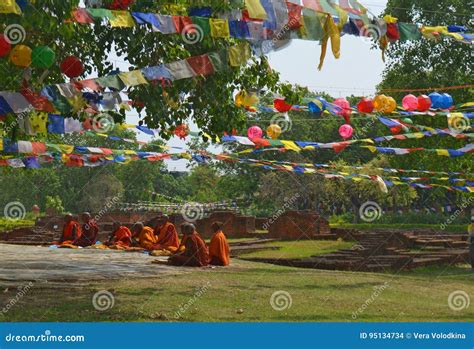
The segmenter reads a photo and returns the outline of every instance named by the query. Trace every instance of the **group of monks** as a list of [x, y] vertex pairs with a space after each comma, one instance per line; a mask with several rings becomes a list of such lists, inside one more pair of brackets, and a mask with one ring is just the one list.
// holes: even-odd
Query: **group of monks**
[[[134, 224], [131, 230], [117, 221], [113, 223], [113, 230], [108, 240], [103, 245], [112, 248], [140, 248], [150, 251], [164, 251], [170, 255], [168, 263], [177, 266], [184, 266], [201, 267], [209, 265], [226, 266], [230, 263], [229, 246], [220, 221], [212, 224], [213, 235], [208, 246], [197, 231], [193, 224], [185, 223], [181, 225], [182, 237], [180, 241], [176, 226], [170, 222], [168, 215], [160, 215], [146, 223], [138, 222]], [[86, 247], [96, 245], [98, 240], [99, 227], [88, 212], [81, 214], [82, 225], [70, 214], [66, 214], [62, 235], [57, 244], [62, 245]]]

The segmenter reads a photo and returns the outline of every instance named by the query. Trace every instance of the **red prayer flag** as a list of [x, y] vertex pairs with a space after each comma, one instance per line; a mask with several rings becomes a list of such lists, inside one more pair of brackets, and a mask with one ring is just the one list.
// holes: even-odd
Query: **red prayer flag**
[[196, 74], [197, 75], [204, 75], [202, 76], [210, 75], [214, 73], [214, 67], [212, 63], [207, 54], [203, 54], [205, 55], [191, 57], [187, 59], [187, 61], [190, 65], [192, 69]]

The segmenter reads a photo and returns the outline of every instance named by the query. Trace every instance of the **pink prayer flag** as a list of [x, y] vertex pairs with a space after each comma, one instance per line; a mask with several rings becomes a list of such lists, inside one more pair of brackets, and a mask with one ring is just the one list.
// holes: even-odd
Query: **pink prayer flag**
[[304, 7], [312, 9], [316, 11], [320, 11], [321, 13], [322, 9], [321, 5], [319, 1], [320, 0], [303, 0], [303, 5]]

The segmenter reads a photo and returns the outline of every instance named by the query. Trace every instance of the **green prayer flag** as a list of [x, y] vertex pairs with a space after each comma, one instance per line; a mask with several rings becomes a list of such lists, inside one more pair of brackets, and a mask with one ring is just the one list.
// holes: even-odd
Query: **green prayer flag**
[[114, 18], [114, 17], [111, 10], [99, 8], [88, 8], [87, 11], [94, 19], [100, 19], [107, 18], [109, 19]]
[[308, 8], [303, 8], [303, 16], [305, 33], [305, 37], [310, 40], [322, 40], [324, 32], [321, 23], [320, 18], [317, 13], [313, 10]]
[[215, 71], [222, 71], [229, 70], [227, 50], [222, 50], [218, 52], [213, 52], [208, 54], [209, 59], [210, 59]]
[[96, 79], [96, 82], [102, 87], [107, 87], [112, 88], [118, 90], [122, 90], [125, 86], [121, 79], [120, 79], [118, 75], [108, 75], [110, 76], [101, 77]]
[[197, 33], [200, 37], [209, 36], [211, 31], [209, 22], [209, 18], [205, 17], [201, 17], [193, 16], [191, 17], [193, 25], [197, 26]]
[[398, 22], [400, 37], [400, 41], [419, 40], [422, 38], [422, 34], [420, 30], [416, 24]]
[[272, 146], [282, 146], [284, 145], [280, 140], [276, 140], [270, 139], [268, 140], [271, 147]]

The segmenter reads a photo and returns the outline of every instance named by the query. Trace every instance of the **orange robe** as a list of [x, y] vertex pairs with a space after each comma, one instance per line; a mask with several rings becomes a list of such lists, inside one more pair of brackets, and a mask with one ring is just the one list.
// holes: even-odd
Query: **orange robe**
[[97, 224], [92, 220], [82, 226], [82, 229], [80, 238], [78, 238], [74, 244], [78, 246], [85, 247], [91, 246], [96, 244], [98, 237], [99, 228]]
[[120, 226], [114, 233], [113, 239], [112, 240], [112, 244], [121, 246], [128, 247], [130, 246], [132, 242], [131, 240], [132, 234], [128, 227], [122, 226]]
[[63, 230], [61, 238], [59, 242], [59, 244], [72, 244], [81, 237], [81, 227], [79, 223], [75, 221], [71, 221], [69, 222], [64, 224]]
[[185, 266], [200, 267], [207, 266], [209, 262], [209, 254], [207, 246], [204, 241], [198, 233], [194, 233], [194, 234], [187, 236], [185, 244], [185, 250], [183, 253], [174, 255], [170, 257], [169, 262], [170, 264], [178, 266]]
[[212, 238], [209, 246], [209, 250], [210, 264], [214, 265], [223, 266], [228, 266], [230, 263], [230, 251], [228, 243], [224, 234], [222, 231], [219, 231], [214, 234]]
[[172, 252], [176, 252], [180, 246], [179, 237], [177, 231], [175, 227], [171, 222], [167, 222], [159, 229], [155, 230], [157, 237], [157, 242], [153, 249], [158, 250], [163, 249], [168, 250]]
[[147, 250], [153, 250], [154, 246], [157, 242], [157, 238], [155, 235], [154, 230], [150, 227], [144, 227], [139, 236], [139, 243], [140, 247], [144, 248]]

